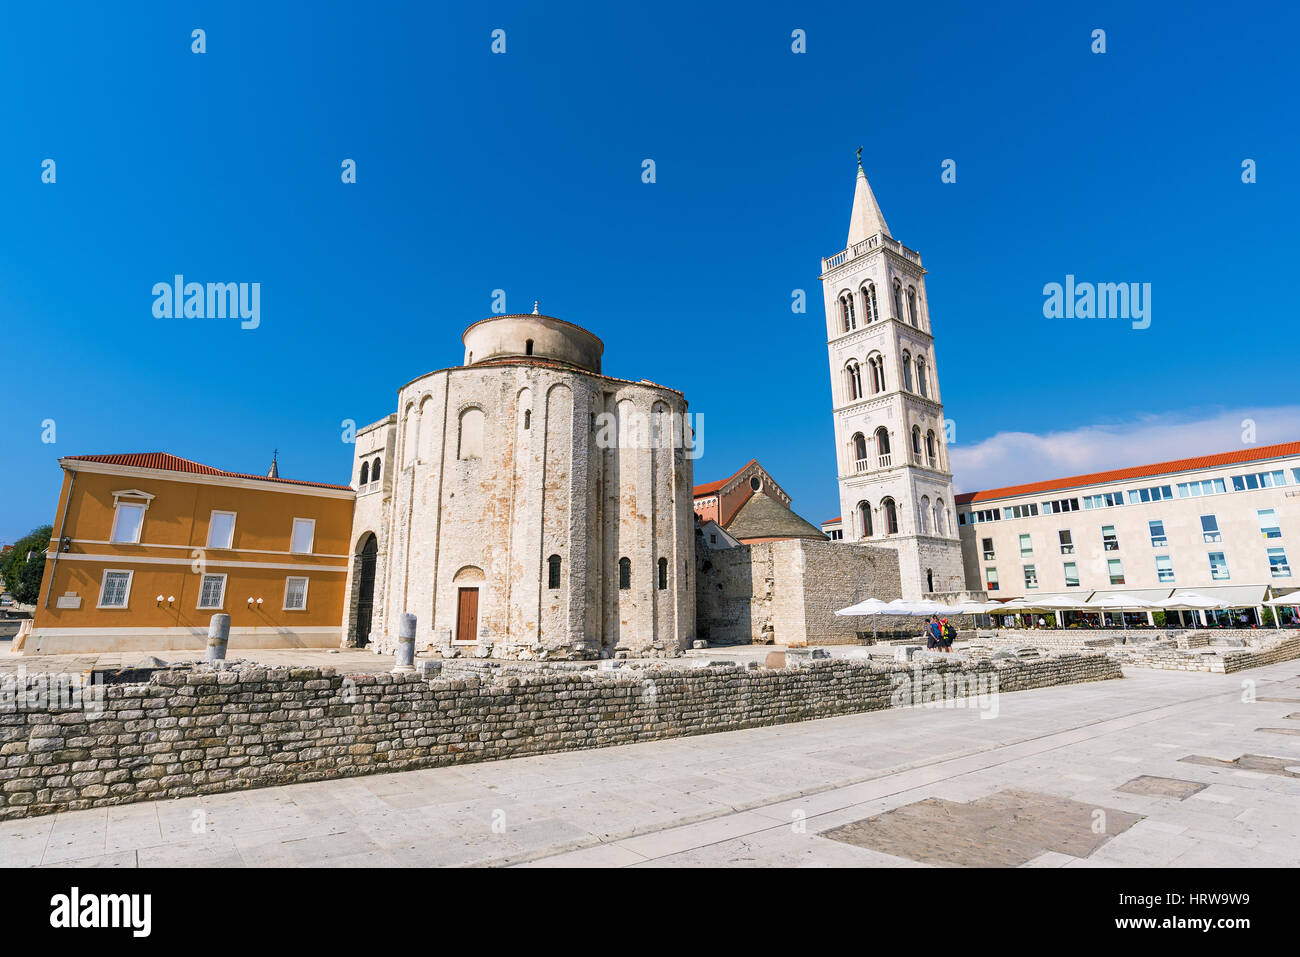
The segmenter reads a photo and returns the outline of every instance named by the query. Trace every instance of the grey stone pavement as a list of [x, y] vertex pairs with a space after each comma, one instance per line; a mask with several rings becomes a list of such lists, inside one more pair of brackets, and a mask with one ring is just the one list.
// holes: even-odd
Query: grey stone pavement
[[[1026, 793], [1107, 811], [1119, 823], [1081, 857], [1044, 848], [1025, 861], [1030, 866], [1297, 866], [1300, 848], [1300, 662], [1288, 662], [1226, 676], [1130, 669], [1126, 679], [999, 695], [996, 710], [917, 707], [642, 744], [72, 812], [0, 823], [0, 864], [7, 866], [426, 866], [449, 865], [606, 866], [918, 866], [950, 841], [926, 819], [892, 854], [824, 836], [829, 830], [919, 803], [966, 830], [977, 858], [984, 826], [1016, 825], [1016, 818], [962, 822], [952, 811], [1006, 801], [1005, 792]], [[1116, 790], [1143, 775], [1186, 781], [1180, 797]], [[1245, 754], [1280, 760], [1230, 765]]]

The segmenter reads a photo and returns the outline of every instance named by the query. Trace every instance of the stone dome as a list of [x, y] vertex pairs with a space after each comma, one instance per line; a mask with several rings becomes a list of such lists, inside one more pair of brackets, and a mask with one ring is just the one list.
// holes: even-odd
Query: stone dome
[[554, 317], [534, 313], [495, 316], [480, 320], [467, 328], [462, 337], [466, 352], [465, 366], [499, 359], [534, 358], [550, 360], [595, 373], [600, 373], [604, 343], [592, 333], [576, 325]]

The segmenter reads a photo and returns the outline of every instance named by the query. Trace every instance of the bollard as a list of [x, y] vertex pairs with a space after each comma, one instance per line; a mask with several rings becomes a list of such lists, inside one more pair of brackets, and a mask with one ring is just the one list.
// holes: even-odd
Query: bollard
[[416, 624], [416, 615], [405, 613], [400, 616], [396, 652], [396, 660], [392, 673], [406, 673], [415, 672], [414, 659]]
[[211, 616], [205, 657], [205, 661], [216, 661], [225, 659], [228, 645], [230, 629], [230, 616], [226, 614], [215, 614]]

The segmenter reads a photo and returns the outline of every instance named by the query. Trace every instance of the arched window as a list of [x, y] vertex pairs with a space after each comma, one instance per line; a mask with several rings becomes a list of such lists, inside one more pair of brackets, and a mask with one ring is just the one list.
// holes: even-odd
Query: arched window
[[935, 528], [938, 535], [946, 535], [946, 526], [944, 505], [942, 500], [936, 499], [934, 506], [934, 510]]
[[668, 563], [667, 559], [661, 557], [658, 561], [658, 588], [661, 590], [666, 590], [668, 586]]
[[920, 395], [924, 397], [928, 397], [927, 371], [925, 361], [923, 357], [918, 357], [916, 361], [917, 382]]
[[908, 351], [904, 351], [902, 355], [904, 382], [904, 388], [909, 392], [914, 391], [911, 364], [911, 356]]
[[877, 454], [882, 457], [890, 455], [890, 443], [888, 430], [882, 426], [877, 429], [875, 433], [877, 448]]
[[359, 486], [366, 486], [369, 482], [369, 462], [363, 462], [360, 473]]
[[893, 498], [885, 498], [882, 502], [882, 509], [884, 513], [886, 534], [898, 534], [897, 510]]
[[548, 588], [554, 590], [560, 588], [561, 572], [561, 558], [557, 554], [553, 554], [547, 559], [548, 571]]
[[373, 461], [371, 473], [371, 481], [376, 482], [380, 480], [381, 474], [381, 465], [380, 458], [376, 457]]
[[867, 283], [861, 289], [864, 306], [864, 317], [865, 323], [869, 324], [878, 320], [878, 307], [876, 291], [874, 283]]
[[926, 572], [927, 580], [927, 592], [934, 592], [933, 575], [933, 570], [928, 568]]
[[839, 299], [841, 308], [842, 328], [842, 332], [848, 332], [856, 328], [856, 322], [854, 302], [854, 297], [851, 291], [845, 290], [840, 294]]
[[928, 430], [926, 437], [926, 450], [929, 467], [935, 467], [937, 462], [936, 453], [936, 438], [934, 430]]
[[858, 525], [860, 532], [860, 537], [865, 538], [871, 537], [873, 533], [871, 515], [871, 509], [868, 502], [863, 501], [858, 503], [857, 507]]
[[528, 339], [526, 342], [526, 356], [532, 356], [534, 352], [534, 340]]
[[458, 451], [458, 459], [464, 460], [481, 458], [483, 449], [484, 417], [483, 410], [476, 408], [469, 408], [461, 412]]
[[884, 364], [883, 357], [877, 356], [868, 360], [869, 366], [869, 374], [872, 382], [873, 394], [877, 394], [884, 391], [885, 387], [884, 368]]
[[901, 300], [902, 291], [901, 282], [895, 278], [893, 285], [893, 301], [894, 317], [901, 320], [903, 316]]
[[853, 452], [856, 471], [862, 471], [866, 469], [868, 465], [867, 460], [867, 450], [865, 438], [862, 433], [855, 433], [852, 439]]
[[531, 425], [531, 410], [525, 410], [524, 414], [523, 423], [523, 427], [525, 430], [529, 430]]
[[625, 557], [619, 559], [619, 586], [620, 590], [626, 590], [631, 588], [631, 562], [629, 558]]
[[917, 306], [916, 290], [914, 286], [909, 286], [907, 292], [909, 316], [912, 325], [919, 328], [919, 324]]
[[850, 401], [856, 400], [863, 397], [860, 367], [856, 361], [851, 361], [845, 368], [847, 394]]
[[919, 463], [921, 460], [921, 435], [919, 426], [913, 426], [911, 434], [912, 442], [912, 449], [915, 460]]
[[928, 496], [922, 496], [918, 510], [918, 523], [920, 534], [929, 534], [929, 524], [930, 502]]

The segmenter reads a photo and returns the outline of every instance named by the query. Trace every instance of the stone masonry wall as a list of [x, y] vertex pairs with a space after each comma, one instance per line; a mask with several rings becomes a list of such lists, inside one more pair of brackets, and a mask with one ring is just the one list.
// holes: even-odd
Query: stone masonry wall
[[[894, 707], [902, 682], [996, 681], [996, 691], [1008, 691], [1122, 677], [1118, 664], [1101, 654], [1074, 654], [1037, 660], [912, 665], [827, 659], [779, 670], [744, 669], [732, 663], [705, 667], [585, 671], [501, 669], [479, 676], [426, 678], [417, 674], [340, 675], [328, 668], [199, 667], [154, 673], [148, 683], [107, 686], [98, 710], [31, 710], [9, 704], [0, 713], [0, 819], [90, 807], [636, 742], [796, 721]], [[944, 685], [937, 697], [959, 697], [964, 692]]]

